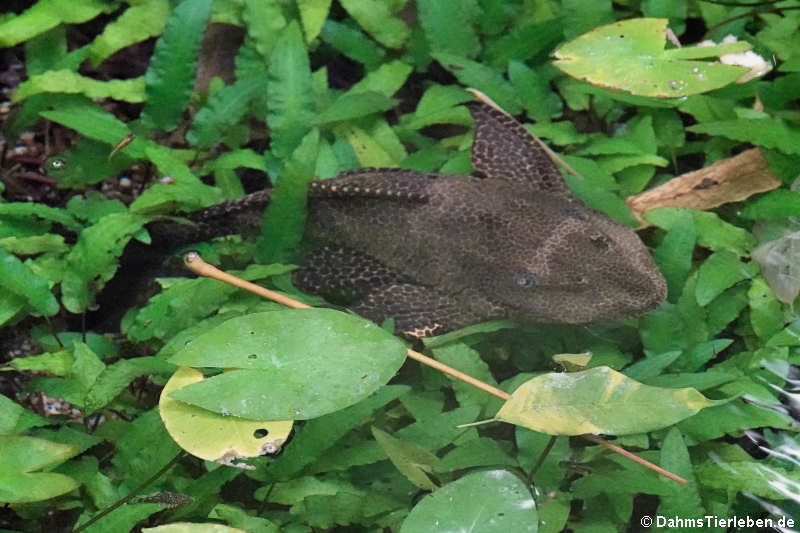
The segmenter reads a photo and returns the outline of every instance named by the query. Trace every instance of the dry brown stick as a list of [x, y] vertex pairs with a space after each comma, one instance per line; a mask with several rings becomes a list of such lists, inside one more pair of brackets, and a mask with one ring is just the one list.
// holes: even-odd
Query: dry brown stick
[[[189, 269], [199, 275], [219, 280], [251, 292], [294, 309], [307, 309], [311, 306], [237, 277], [222, 271], [207, 263], [195, 252], [189, 252], [184, 257], [184, 263]], [[488, 393], [505, 401], [511, 398], [510, 394], [453, 368], [414, 350], [408, 349], [407, 353], [408, 357], [451, 376]], [[592, 435], [582, 435], [583, 438], [612, 450], [682, 485], [686, 484], [686, 480], [599, 437]]]

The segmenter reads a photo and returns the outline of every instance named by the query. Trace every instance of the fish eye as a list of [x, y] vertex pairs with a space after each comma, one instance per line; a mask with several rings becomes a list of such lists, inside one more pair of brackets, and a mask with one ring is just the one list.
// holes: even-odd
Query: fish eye
[[514, 280], [515, 284], [519, 287], [524, 288], [529, 288], [534, 287], [539, 285], [539, 278], [535, 273], [528, 270], [523, 270], [514, 275]]

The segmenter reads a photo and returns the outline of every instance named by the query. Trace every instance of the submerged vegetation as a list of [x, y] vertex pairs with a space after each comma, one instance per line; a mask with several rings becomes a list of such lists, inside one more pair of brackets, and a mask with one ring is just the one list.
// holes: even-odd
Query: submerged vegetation
[[[794, 390], [800, 353], [800, 319], [795, 304], [800, 286], [800, 114], [800, 1], [739, 4], [664, 0], [611, 1], [271, 0], [71, 0], [68, 12], [55, 0], [39, 0], [0, 15], [0, 44], [5, 50], [0, 238], [0, 497], [0, 529], [28, 531], [127, 531], [182, 522], [225, 525], [248, 532], [375, 531], [426, 532], [435, 530], [524, 531], [623, 531], [648, 517], [718, 518], [709, 531], [725, 531], [727, 517], [797, 518], [800, 475]], [[362, 319], [331, 310], [293, 311], [212, 279], [194, 277], [152, 250], [149, 225], [270, 186], [275, 188], [259, 234], [237, 234], [192, 244], [207, 261], [319, 308], [326, 302], [293, 289], [289, 272], [301, 257], [307, 183], [348, 169], [372, 166], [469, 175], [472, 127], [467, 86], [483, 92], [554, 149], [572, 172], [564, 179], [582, 202], [640, 230], [668, 284], [668, 300], [643, 318], [589, 326], [541, 325], [493, 321], [425, 340], [420, 351], [485, 383], [493, 395], [407, 359], [402, 341]], [[579, 434], [591, 431], [688, 481], [681, 486]], [[664, 78], [642, 85], [641, 73], [655, 65]], [[707, 39], [721, 44], [712, 50], [691, 46]], [[156, 274], [158, 289], [138, 280]]]

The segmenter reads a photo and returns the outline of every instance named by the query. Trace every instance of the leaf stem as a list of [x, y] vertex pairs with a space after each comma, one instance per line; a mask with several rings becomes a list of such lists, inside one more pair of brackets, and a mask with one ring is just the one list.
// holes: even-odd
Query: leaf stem
[[[184, 263], [188, 269], [202, 276], [216, 279], [251, 292], [294, 309], [307, 309], [311, 306], [237, 277], [222, 271], [204, 261], [197, 252], [189, 252], [184, 257]], [[408, 357], [451, 376], [505, 401], [511, 398], [510, 394], [414, 350], [408, 349], [407, 353]], [[686, 480], [643, 459], [599, 437], [592, 435], [582, 435], [583, 438], [612, 450], [682, 485], [686, 484]]]

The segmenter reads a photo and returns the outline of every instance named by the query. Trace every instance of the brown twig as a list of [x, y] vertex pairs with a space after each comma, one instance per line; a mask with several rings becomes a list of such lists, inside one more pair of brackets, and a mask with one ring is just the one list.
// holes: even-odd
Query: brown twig
[[[294, 309], [307, 309], [311, 306], [224, 272], [207, 263], [195, 252], [189, 252], [184, 257], [184, 264], [191, 270], [199, 275], [219, 280], [254, 293], [266, 298]], [[414, 350], [408, 349], [407, 353], [408, 357], [451, 376], [488, 393], [505, 401], [510, 399], [511, 395], [504, 391], [479, 380]], [[594, 435], [582, 435], [583, 438], [612, 450], [682, 485], [686, 483], [685, 479], [666, 470]]]

